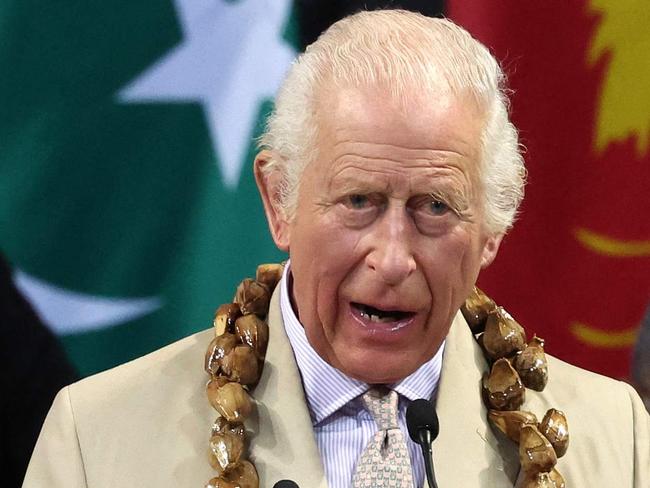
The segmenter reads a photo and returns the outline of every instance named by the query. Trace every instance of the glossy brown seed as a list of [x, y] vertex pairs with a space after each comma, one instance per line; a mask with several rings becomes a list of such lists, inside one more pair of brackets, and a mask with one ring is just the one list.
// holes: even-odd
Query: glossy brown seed
[[223, 378], [219, 377], [208, 382], [207, 389], [207, 393], [210, 404], [227, 420], [231, 422], [237, 421], [242, 422], [249, 416], [252, 410], [252, 403], [248, 394], [239, 383], [233, 382], [227, 382], [221, 386], [219, 383], [223, 382]]
[[233, 482], [240, 488], [259, 488], [259, 478], [256, 470], [253, 464], [246, 460], [242, 460], [237, 467], [236, 467], [228, 474], [227, 478]]
[[209, 461], [212, 467], [216, 470], [219, 475], [223, 475], [237, 466], [242, 456], [244, 449], [244, 441], [243, 437], [229, 433], [224, 432], [213, 435], [210, 440]]
[[245, 429], [244, 425], [240, 422], [231, 422], [227, 421], [224, 417], [218, 417], [213, 424], [212, 429], [212, 435], [219, 433], [229, 433], [243, 437], [245, 436]]
[[542, 391], [546, 386], [548, 379], [548, 370], [547, 361], [543, 347], [544, 341], [535, 336], [528, 344], [526, 348], [514, 358], [514, 366], [521, 378], [525, 386], [537, 391]]
[[204, 367], [206, 372], [212, 375], [220, 375], [223, 358], [233, 350], [237, 344], [237, 338], [234, 334], [226, 333], [225, 334], [215, 337], [210, 343], [205, 355]]
[[496, 410], [518, 410], [525, 400], [525, 389], [517, 373], [512, 367], [507, 359], [499, 359], [493, 365], [489, 374], [483, 377], [483, 387], [484, 395], [489, 407]]
[[236, 484], [225, 479], [221, 477], [215, 477], [210, 479], [204, 488], [240, 488]]
[[217, 393], [219, 389], [229, 383], [229, 381], [227, 378], [220, 376], [214, 376], [206, 383], [206, 392], [208, 399], [209, 403], [216, 409]]
[[519, 443], [520, 435], [522, 426], [527, 424], [536, 425], [538, 421], [536, 416], [533, 413], [525, 411], [506, 411], [490, 410], [488, 414], [489, 418], [498, 429], [514, 442]]
[[235, 324], [235, 331], [238, 338], [241, 342], [250, 346], [256, 351], [260, 359], [264, 358], [268, 342], [269, 334], [268, 324], [253, 313], [239, 318]]
[[526, 474], [531, 475], [550, 471], [557, 464], [557, 457], [553, 448], [549, 441], [541, 433], [536, 426], [530, 425], [524, 425], [521, 430], [519, 449], [519, 455], [521, 467]]
[[209, 399], [211, 395], [215, 395], [217, 390], [228, 383], [230, 383], [228, 379], [222, 376], [214, 376], [207, 382], [206, 389]]
[[268, 310], [270, 295], [268, 288], [264, 285], [252, 279], [248, 278], [242, 281], [237, 288], [235, 297], [235, 301], [240, 307], [242, 314], [245, 315], [253, 313], [261, 317], [265, 317]]
[[213, 324], [215, 331], [215, 335], [219, 336], [227, 332], [234, 332], [234, 325], [237, 318], [241, 316], [241, 311], [239, 305], [235, 303], [228, 303], [220, 306], [215, 313]]
[[564, 485], [557, 485], [551, 474], [552, 473], [545, 473], [527, 474], [522, 470], [514, 488], [560, 488], [560, 486], [564, 487]]
[[483, 335], [483, 345], [485, 350], [489, 357], [493, 360], [509, 356], [524, 349], [526, 345], [526, 338], [524, 329], [502, 307], [497, 307], [494, 312], [489, 314], [486, 322], [485, 331]]
[[260, 369], [258, 357], [253, 349], [248, 345], [238, 345], [229, 352], [223, 359], [221, 368], [223, 372], [231, 381], [235, 381], [245, 385], [250, 385], [256, 383], [259, 379]]
[[463, 315], [473, 333], [476, 334], [484, 331], [488, 314], [496, 309], [496, 303], [477, 287], [474, 287], [472, 292], [465, 302], [461, 309]]
[[552, 481], [554, 484], [551, 486], [554, 488], [566, 488], [566, 484], [564, 478], [556, 468], [553, 468], [549, 473], [549, 477]]
[[563, 456], [567, 451], [569, 443], [569, 433], [567, 420], [565, 414], [561, 411], [554, 409], [549, 409], [546, 413], [539, 426], [540, 431], [549, 441], [555, 450], [558, 458]]
[[270, 293], [272, 293], [275, 287], [281, 278], [284, 268], [282, 264], [273, 263], [271, 264], [261, 264], [257, 267], [256, 274], [256, 281], [266, 285]]

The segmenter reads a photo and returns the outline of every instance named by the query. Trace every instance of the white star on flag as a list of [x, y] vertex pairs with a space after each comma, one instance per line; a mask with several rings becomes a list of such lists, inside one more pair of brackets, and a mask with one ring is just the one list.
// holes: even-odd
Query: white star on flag
[[289, 16], [291, 2], [287, 0], [242, 0], [237, 2], [206, 0], [174, 0], [175, 7], [183, 33], [183, 41], [118, 92], [118, 99], [123, 103], [199, 102], [202, 106], [225, 186], [232, 188], [237, 186], [260, 104], [264, 99], [273, 98], [296, 52], [281, 37]]

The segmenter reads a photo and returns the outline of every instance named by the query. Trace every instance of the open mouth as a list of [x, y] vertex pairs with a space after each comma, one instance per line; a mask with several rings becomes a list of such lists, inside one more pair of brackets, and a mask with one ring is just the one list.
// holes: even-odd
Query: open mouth
[[415, 313], [406, 311], [396, 310], [384, 310], [360, 303], [352, 302], [351, 305], [354, 310], [360, 315], [360, 317], [367, 321], [377, 323], [390, 323], [401, 322], [411, 318], [415, 315]]

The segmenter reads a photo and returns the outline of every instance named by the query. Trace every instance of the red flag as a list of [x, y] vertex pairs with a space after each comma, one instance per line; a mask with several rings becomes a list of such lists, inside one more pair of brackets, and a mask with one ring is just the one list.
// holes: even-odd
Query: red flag
[[479, 285], [510, 311], [529, 331], [547, 339], [547, 351], [588, 369], [616, 377], [628, 377], [631, 350], [646, 307], [650, 301], [650, 62], [650, 10], [643, 1], [597, 0], [536, 2], [471, 0], [449, 0], [448, 15], [483, 42], [500, 58], [514, 90], [513, 118], [526, 148], [529, 183], [519, 222], [505, 240], [495, 264], [482, 275]]

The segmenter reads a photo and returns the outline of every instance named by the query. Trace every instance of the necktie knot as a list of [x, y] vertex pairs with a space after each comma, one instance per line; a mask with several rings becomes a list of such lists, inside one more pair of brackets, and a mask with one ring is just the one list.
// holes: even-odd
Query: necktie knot
[[372, 388], [365, 393], [362, 397], [362, 401], [375, 420], [379, 431], [384, 431], [399, 428], [398, 423], [398, 395], [395, 391], [385, 388]]
[[413, 488], [412, 470], [406, 440], [398, 425], [398, 394], [394, 391], [384, 388], [372, 388], [362, 396], [362, 401], [373, 417], [377, 425], [378, 430], [368, 443], [357, 463], [353, 477], [352, 488]]

